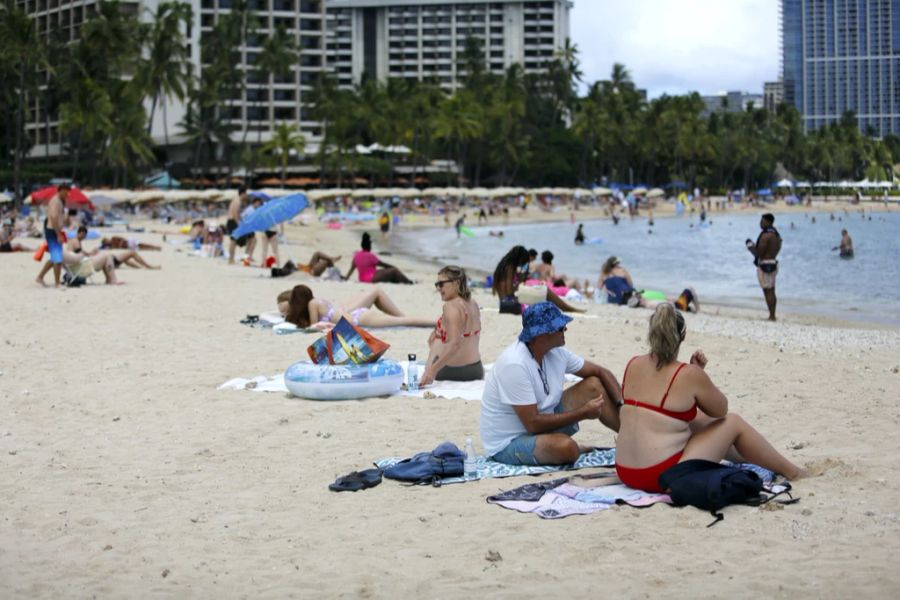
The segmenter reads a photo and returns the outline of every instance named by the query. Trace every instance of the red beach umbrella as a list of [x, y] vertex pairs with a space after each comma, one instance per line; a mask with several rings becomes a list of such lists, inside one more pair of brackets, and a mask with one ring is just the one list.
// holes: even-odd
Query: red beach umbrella
[[[86, 207], [93, 211], [94, 207], [90, 200], [81, 190], [76, 187], [72, 187], [69, 191], [66, 204], [66, 208], [82, 208]], [[40, 205], [48, 203], [51, 198], [57, 193], [57, 186], [47, 186], [31, 194], [31, 201], [32, 205]]]

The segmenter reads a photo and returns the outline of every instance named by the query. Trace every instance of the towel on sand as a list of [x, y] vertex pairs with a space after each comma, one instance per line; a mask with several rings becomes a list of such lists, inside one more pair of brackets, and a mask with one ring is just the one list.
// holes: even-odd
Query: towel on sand
[[[522, 466], [510, 465], [494, 461], [484, 456], [478, 456], [476, 460], [477, 474], [473, 478], [464, 476], [445, 478], [440, 481], [442, 485], [457, 483], [479, 479], [492, 478], [499, 478], [526, 475], [535, 475], [554, 472], [599, 467], [612, 467], [615, 463], [615, 448], [596, 448], [590, 452], [581, 455], [573, 465], [551, 466]], [[375, 465], [383, 470], [399, 462], [401, 458], [393, 457], [376, 461]]]
[[620, 483], [617, 477], [612, 475], [593, 487], [583, 487], [591, 480], [579, 478], [567, 478], [555, 480], [543, 488], [530, 484], [489, 497], [486, 502], [519, 512], [535, 514], [546, 519], [556, 519], [574, 515], [589, 514], [608, 509], [616, 505], [627, 505], [637, 507], [646, 507], [660, 502], [671, 504], [671, 498], [665, 494], [653, 494], [630, 488]]

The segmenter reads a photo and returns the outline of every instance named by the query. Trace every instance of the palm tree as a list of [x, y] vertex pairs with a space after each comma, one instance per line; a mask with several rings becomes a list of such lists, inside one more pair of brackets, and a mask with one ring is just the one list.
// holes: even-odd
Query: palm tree
[[77, 81], [73, 81], [67, 86], [68, 96], [67, 100], [61, 104], [59, 114], [61, 131], [74, 139], [72, 179], [77, 180], [79, 162], [82, 148], [86, 142], [92, 147], [108, 135], [112, 128], [113, 105], [106, 90], [89, 77], [85, 76]]
[[13, 150], [13, 179], [14, 195], [17, 208], [21, 207], [20, 180], [23, 160], [25, 152], [25, 138], [24, 123], [26, 116], [26, 104], [29, 95], [37, 91], [37, 75], [38, 69], [52, 70], [46, 59], [46, 46], [41, 35], [39, 36], [34, 21], [18, 8], [8, 8], [2, 16], [0, 58], [12, 74], [16, 93], [14, 129], [15, 133], [15, 142]]
[[120, 180], [124, 186], [128, 184], [129, 167], [133, 164], [148, 164], [153, 161], [152, 141], [144, 126], [146, 122], [147, 116], [140, 99], [143, 92], [138, 88], [131, 86], [121, 81], [111, 102], [115, 109], [112, 113], [111, 127], [103, 156], [113, 168], [114, 178], [113, 185], [118, 186]]
[[[256, 67], [267, 89], [273, 88], [271, 78], [281, 78], [288, 74], [297, 61], [297, 51], [295, 42], [282, 26], [278, 26], [274, 34], [265, 40]], [[258, 128], [257, 145], [261, 144], [262, 128]], [[274, 114], [270, 122], [270, 130], [275, 129]]]
[[166, 100], [171, 97], [183, 101], [186, 96], [191, 77], [190, 57], [184, 31], [191, 24], [193, 17], [191, 4], [184, 2], [175, 1], [158, 4], [156, 13], [152, 15], [152, 23], [147, 39], [147, 58], [141, 62], [136, 79], [140, 85], [151, 98], [151, 106], [147, 124], [148, 135], [152, 130], [152, 125], [158, 103], [162, 102], [165, 147], [169, 146]]
[[300, 155], [305, 151], [306, 141], [305, 137], [299, 132], [299, 126], [295, 124], [281, 123], [277, 125], [272, 138], [261, 147], [260, 151], [265, 153], [269, 152], [278, 154], [281, 172], [281, 184], [283, 189], [285, 186], [286, 174], [286, 170], [290, 157], [291, 152], [295, 152]]
[[434, 133], [436, 138], [443, 140], [447, 143], [448, 151], [457, 157], [458, 177], [458, 185], [462, 185], [465, 169], [464, 154], [466, 142], [481, 135], [482, 131], [481, 106], [476, 103], [471, 93], [467, 90], [460, 90], [442, 103], [434, 124]]

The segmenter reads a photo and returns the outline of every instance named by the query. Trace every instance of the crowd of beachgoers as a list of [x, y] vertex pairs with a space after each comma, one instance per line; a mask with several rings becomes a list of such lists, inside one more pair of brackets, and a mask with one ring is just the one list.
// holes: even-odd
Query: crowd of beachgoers
[[[545, 249], [507, 244], [486, 270], [489, 282], [458, 264], [433, 265], [395, 252], [390, 240], [397, 228], [441, 227], [466, 237], [467, 223], [495, 231], [529, 220], [647, 219], [674, 215], [679, 198], [658, 198], [573, 199], [379, 200], [362, 209], [355, 200], [331, 200], [316, 213], [308, 208], [291, 222], [232, 238], [263, 203], [244, 189], [223, 203], [179, 207], [147, 205], [112, 218], [54, 206], [3, 215], [3, 243], [18, 251], [0, 260], [4, 280], [27, 296], [23, 307], [8, 293], [2, 299], [17, 318], [7, 330], [13, 353], [0, 372], [16, 385], [5, 397], [11, 417], [0, 447], [20, 476], [7, 479], [11, 519], [0, 531], [28, 550], [15, 563], [24, 589], [36, 590], [48, 572], [59, 582], [81, 576], [126, 593], [149, 563], [169, 586], [183, 583], [199, 552], [225, 582], [255, 561], [237, 562], [237, 556], [270, 556], [278, 549], [247, 531], [303, 522], [304, 578], [334, 573], [332, 558], [351, 542], [366, 551], [352, 554], [364, 566], [394, 573], [395, 551], [382, 562], [376, 548], [397, 548], [459, 562], [453, 570], [474, 570], [481, 585], [496, 577], [507, 589], [521, 589], [503, 564], [537, 559], [536, 534], [567, 550], [546, 560], [555, 570], [586, 569], [610, 576], [603, 563], [575, 558], [596, 539], [596, 529], [569, 520], [538, 530], [512, 516], [509, 534], [483, 548], [484, 532], [501, 526], [482, 500], [498, 486], [479, 482], [429, 495], [400, 493], [385, 486], [367, 493], [363, 511], [356, 497], [329, 496], [326, 483], [362, 462], [429, 449], [443, 439], [474, 437], [482, 454], [510, 467], [569, 464], [598, 443], [616, 449], [614, 472], [622, 482], [647, 493], [659, 493], [661, 473], [691, 460], [748, 460], [792, 479], [803, 504], [778, 512], [728, 516], [729, 538], [712, 540], [706, 573], [726, 556], [752, 556], [730, 570], [748, 576], [763, 566], [746, 543], [766, 527], [771, 551], [787, 566], [796, 552], [825, 547], [862, 556], [853, 589], [886, 590], [875, 572], [887, 559], [870, 551], [872, 534], [894, 531], [891, 491], [879, 483], [898, 448], [878, 410], [893, 410], [884, 391], [895, 384], [896, 335], [886, 330], [848, 329], [777, 314], [778, 324], [767, 323], [767, 291], [777, 275], [763, 270], [780, 246], [769, 213], [783, 229], [805, 206], [693, 197], [681, 206], [693, 219], [741, 210], [760, 217], [759, 237], [747, 244], [748, 270], [756, 260], [758, 310], [721, 317], [699, 290], [686, 286], [676, 296], [646, 293], [628, 261], [603, 253], [590, 280], [558, 271], [554, 260], [574, 244], [591, 242], [576, 235]], [[279, 371], [305, 356], [306, 346], [343, 320], [374, 333], [392, 346], [388, 359], [419, 353], [423, 390], [449, 382], [481, 385], [480, 403], [468, 405], [414, 397], [335, 404], [241, 397], [214, 390], [221, 381], [238, 374]], [[605, 519], [602, 538], [630, 561], [648, 558], [634, 547], [635, 523], [666, 538], [678, 555], [690, 551], [710, 517], [632, 510], [633, 518]], [[236, 323], [244, 313], [270, 310], [302, 333], [270, 337]], [[817, 566], [800, 575], [771, 569], [783, 589], [798, 590], [831, 576]], [[91, 360], [72, 370], [71, 346], [59, 342], [55, 313], [68, 337], [92, 344]], [[70, 281], [118, 284], [124, 268], [135, 268], [123, 287], [92, 286], [62, 295], [42, 291], [55, 285], [58, 263], [61, 289]], [[131, 557], [111, 582], [92, 561], [126, 551]], [[852, 206], [815, 200], [818, 219], [846, 219]], [[835, 433], [825, 416], [844, 414], [848, 396], [860, 406]], [[52, 543], [72, 514], [68, 534], [85, 552]], [[435, 561], [420, 557], [418, 567], [432, 581], [441, 575]], [[503, 554], [501, 565], [481, 574], [487, 549]], [[478, 548], [478, 562], [446, 554], [462, 546]], [[833, 243], [841, 254], [853, 254], [852, 231]], [[63, 373], [65, 403], [60, 397], [47, 372]], [[872, 516], [847, 514], [847, 502], [864, 504]], [[212, 580], [200, 576], [195, 589], [213, 590]], [[355, 590], [368, 585], [363, 576], [349, 575]], [[451, 513], [467, 526], [442, 527]], [[272, 579], [285, 592], [289, 583], [273, 572]], [[243, 592], [255, 589], [247, 582], [233, 582]], [[124, 479], [104, 475], [112, 466]], [[402, 515], [413, 515], [415, 534]], [[675, 556], [660, 563], [677, 568]], [[80, 497], [78, 509], [64, 498]]]

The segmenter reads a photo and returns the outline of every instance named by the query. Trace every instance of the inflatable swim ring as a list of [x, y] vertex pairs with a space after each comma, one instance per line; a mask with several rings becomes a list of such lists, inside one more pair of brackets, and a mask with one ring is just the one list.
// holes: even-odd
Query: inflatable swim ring
[[354, 399], [394, 394], [400, 390], [404, 377], [403, 371], [400, 365], [394, 361], [382, 359], [374, 363], [359, 365], [317, 365], [308, 361], [301, 361], [293, 364], [285, 371], [284, 378], [286, 386], [293, 395], [303, 398], [315, 400], [337, 400]]

